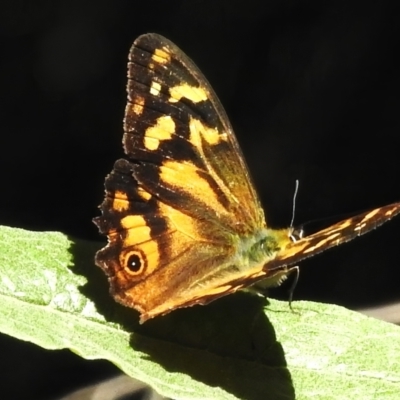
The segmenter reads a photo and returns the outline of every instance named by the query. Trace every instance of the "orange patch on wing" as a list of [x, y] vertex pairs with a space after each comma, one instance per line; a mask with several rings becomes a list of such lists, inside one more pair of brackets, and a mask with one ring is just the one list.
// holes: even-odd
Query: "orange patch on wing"
[[[159, 204], [161, 214], [165, 216], [168, 222], [169, 228], [173, 231], [178, 231], [184, 234], [184, 239], [187, 243], [188, 238], [191, 241], [196, 240], [200, 240], [201, 238], [198, 231], [198, 227], [194, 218], [183, 213], [176, 209], [169, 206], [164, 203]], [[181, 240], [182, 236], [178, 235], [170, 235], [171, 245], [172, 252], [175, 248], [179, 250], [185, 244]]]
[[130, 109], [136, 116], [140, 116], [143, 112], [144, 108], [145, 100], [143, 97], [137, 96], [139, 97], [135, 97], [132, 103], [130, 103]]
[[119, 212], [128, 210], [129, 208], [129, 202], [126, 193], [118, 190], [116, 190], [114, 196], [115, 196], [113, 200], [112, 209]]
[[138, 215], [128, 215], [121, 220], [121, 226], [127, 231], [127, 235], [124, 244], [127, 246], [134, 245], [138, 243], [141, 243], [146, 241], [151, 240], [151, 231], [145, 220], [142, 216]]
[[171, 96], [169, 100], [172, 103], [177, 102], [181, 100], [181, 98], [185, 98], [195, 103], [207, 100], [208, 96], [206, 92], [203, 88], [199, 87], [195, 87], [190, 85], [186, 83], [181, 84], [170, 88], [169, 91]]
[[158, 149], [160, 141], [172, 139], [172, 135], [175, 131], [175, 124], [171, 116], [162, 116], [156, 120], [156, 125], [149, 127], [145, 132], [144, 142], [144, 146], [149, 150], [153, 151]]
[[157, 96], [159, 95], [161, 90], [161, 86], [160, 84], [156, 82], [152, 82], [151, 85], [150, 89], [150, 93], [155, 96]]
[[191, 118], [189, 123], [190, 131], [190, 142], [197, 148], [202, 148], [201, 139], [202, 138], [210, 145], [217, 145], [222, 141], [226, 141], [227, 137], [226, 133], [221, 134], [215, 129], [207, 127], [200, 121], [197, 119]]
[[152, 54], [152, 59], [155, 63], [162, 64], [166, 64], [170, 62], [171, 60], [171, 55], [167, 52], [162, 49], [155, 49], [154, 52], [153, 56]]
[[144, 200], [147, 201], [151, 199], [152, 195], [148, 192], [142, 188], [140, 186], [137, 190], [138, 195]]
[[160, 168], [160, 179], [177, 190], [185, 193], [210, 207], [218, 214], [225, 215], [227, 212], [219, 198], [213, 187], [210, 186], [209, 182], [197, 173], [197, 169], [194, 165], [177, 161], [166, 161]]

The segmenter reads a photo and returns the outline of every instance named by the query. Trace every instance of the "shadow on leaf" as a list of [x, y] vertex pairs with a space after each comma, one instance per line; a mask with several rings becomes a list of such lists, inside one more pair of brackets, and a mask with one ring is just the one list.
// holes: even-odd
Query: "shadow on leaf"
[[219, 387], [236, 397], [252, 400], [264, 399], [282, 400], [294, 399], [295, 395], [291, 377], [287, 368], [282, 347], [276, 339], [274, 328], [264, 313], [265, 299], [245, 292], [237, 293], [218, 300], [206, 306], [198, 306], [174, 311], [168, 315], [150, 320], [142, 325], [138, 324], [138, 312], [119, 305], [109, 296], [107, 281], [100, 269], [94, 266], [93, 256], [98, 247], [92, 244], [89, 253], [87, 243], [76, 242], [72, 249], [76, 263], [74, 272], [84, 275], [89, 281], [80, 291], [95, 303], [98, 310], [108, 321], [120, 324], [126, 331], [131, 333], [131, 348], [146, 354], [145, 357], [159, 364], [167, 371], [186, 374], [194, 379], [212, 387]]

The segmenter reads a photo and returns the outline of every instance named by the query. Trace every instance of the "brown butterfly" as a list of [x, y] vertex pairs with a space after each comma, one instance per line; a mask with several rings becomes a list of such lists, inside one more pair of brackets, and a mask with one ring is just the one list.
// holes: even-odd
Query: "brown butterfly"
[[128, 101], [125, 114], [123, 144], [128, 159], [119, 159], [105, 181], [106, 197], [101, 206], [102, 216], [94, 219], [101, 232], [108, 236], [109, 244], [96, 254], [96, 263], [108, 276], [112, 294], [117, 301], [140, 312], [140, 322], [176, 309], [209, 302], [261, 281], [264, 287], [278, 285], [291, 270], [294, 263], [359, 236], [378, 226], [400, 212], [400, 203], [391, 204], [342, 221], [307, 237], [299, 238], [293, 228], [275, 230], [267, 226], [262, 208], [238, 143], [224, 109], [210, 85], [195, 64], [173, 43], [158, 34], [145, 34], [136, 39], [129, 53], [128, 76]]

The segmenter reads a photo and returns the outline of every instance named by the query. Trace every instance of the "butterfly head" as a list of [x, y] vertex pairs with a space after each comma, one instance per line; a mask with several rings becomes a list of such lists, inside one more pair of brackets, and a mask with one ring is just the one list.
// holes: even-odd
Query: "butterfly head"
[[293, 228], [294, 227], [289, 228], [289, 237], [292, 242], [296, 242], [303, 238], [305, 236], [305, 232], [302, 225], [301, 227]]

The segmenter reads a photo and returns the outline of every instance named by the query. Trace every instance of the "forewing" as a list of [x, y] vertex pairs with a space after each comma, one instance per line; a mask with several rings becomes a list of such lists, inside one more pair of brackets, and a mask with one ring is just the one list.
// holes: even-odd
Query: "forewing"
[[272, 271], [287, 266], [292, 265], [302, 260], [345, 242], [349, 241], [374, 229], [395, 216], [400, 213], [400, 202], [395, 203], [372, 210], [342, 221], [316, 233], [291, 243], [287, 246], [281, 252], [277, 254], [276, 258], [265, 266], [265, 270]]
[[240, 149], [223, 107], [206, 79], [195, 65], [181, 50], [168, 40], [157, 34], [141, 35], [134, 43], [129, 54], [128, 77], [128, 103], [126, 109], [124, 127], [125, 131], [124, 140], [125, 151], [131, 159], [135, 161], [134, 174], [140, 185], [165, 203], [197, 218], [207, 218], [210, 224], [214, 224], [238, 234], [252, 233], [256, 229], [264, 225], [264, 216]]

